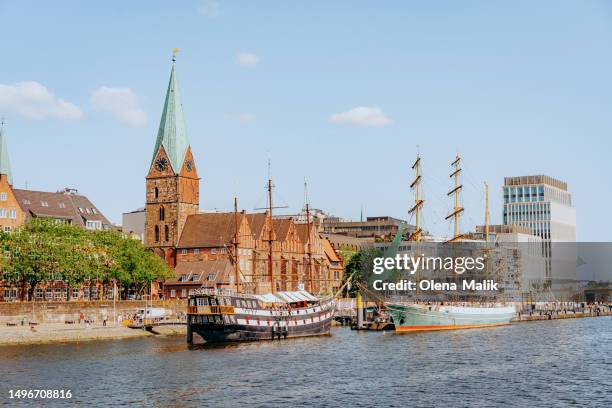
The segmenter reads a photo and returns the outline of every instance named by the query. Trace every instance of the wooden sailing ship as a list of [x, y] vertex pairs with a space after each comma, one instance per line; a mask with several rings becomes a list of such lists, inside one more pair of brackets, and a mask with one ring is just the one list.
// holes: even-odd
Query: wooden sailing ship
[[[268, 247], [267, 277], [270, 289], [270, 293], [244, 293], [241, 287], [241, 273], [237, 259], [239, 243], [237, 199], [234, 199], [234, 210], [236, 223], [232, 245], [233, 255], [235, 291], [199, 288], [188, 299], [188, 328], [187, 341], [192, 344], [195, 333], [207, 342], [226, 342], [283, 339], [299, 337], [325, 335], [329, 334], [334, 313], [335, 301], [334, 296], [317, 297], [302, 288], [295, 291], [277, 291], [273, 270], [273, 245], [275, 240], [272, 214], [274, 207], [272, 201], [272, 180], [269, 176], [267, 185], [268, 201], [267, 214], [269, 226], [267, 239]], [[315, 287], [312, 269], [312, 249], [309, 237], [306, 254], [307, 270], [306, 277], [308, 288], [312, 291]], [[312, 225], [309, 204], [306, 199], [307, 233], [311, 237]], [[256, 289], [260, 282], [255, 282]]]

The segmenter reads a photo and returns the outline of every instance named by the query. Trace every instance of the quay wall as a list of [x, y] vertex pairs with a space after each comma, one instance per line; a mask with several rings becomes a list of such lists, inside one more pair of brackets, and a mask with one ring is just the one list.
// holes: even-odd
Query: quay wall
[[514, 322], [521, 322], [545, 320], [567, 319], [574, 318], [596, 317], [605, 316], [612, 316], [612, 310], [609, 308], [589, 308], [583, 312], [561, 311], [544, 312], [528, 314], [521, 314], [513, 319]]
[[[102, 322], [102, 315], [107, 314], [109, 322], [113, 320], [113, 301], [67, 301], [63, 302], [12, 302], [0, 303], [0, 328], [9, 322], [34, 321], [38, 323], [64, 323], [69, 320], [78, 323], [79, 314], [83, 313], [86, 317], [90, 316], [94, 318], [96, 322]], [[151, 302], [133, 300], [129, 301], [117, 301], [115, 305], [117, 316], [135, 313], [139, 309], [143, 309], [147, 302], [150, 308]], [[174, 316], [181, 312], [186, 313], [187, 303], [183, 298], [175, 300], [153, 300], [153, 307], [162, 307], [171, 311]]]

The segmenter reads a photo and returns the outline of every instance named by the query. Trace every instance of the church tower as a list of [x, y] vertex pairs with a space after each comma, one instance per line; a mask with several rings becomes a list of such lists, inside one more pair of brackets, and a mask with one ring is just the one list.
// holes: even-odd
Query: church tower
[[146, 181], [146, 212], [145, 243], [151, 248], [171, 266], [175, 264], [175, 249], [188, 215], [197, 213], [199, 206], [199, 181], [186, 130], [185, 122], [175, 64], [175, 57], [173, 57], [170, 78], [153, 155]]

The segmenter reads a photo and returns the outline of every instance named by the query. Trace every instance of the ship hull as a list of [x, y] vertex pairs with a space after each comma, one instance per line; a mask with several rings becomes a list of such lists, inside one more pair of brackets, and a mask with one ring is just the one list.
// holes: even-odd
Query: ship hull
[[[331, 298], [319, 300], [308, 294], [309, 298], [305, 301], [291, 302], [284, 304], [277, 303], [272, 306], [265, 301], [270, 297], [260, 296], [223, 296], [206, 294], [190, 299], [188, 318], [188, 342], [192, 342], [195, 333], [208, 343], [214, 343], [269, 340], [282, 340], [301, 337], [329, 335], [334, 314], [335, 306], [335, 301]], [[294, 298], [306, 292], [280, 292], [290, 294]]]
[[326, 321], [310, 325], [310, 327], [297, 328], [253, 327], [245, 325], [224, 325], [215, 327], [210, 325], [193, 325], [192, 330], [208, 343], [236, 342], [247, 341], [282, 340], [301, 337], [329, 335], [331, 326], [331, 319]]
[[389, 312], [395, 325], [395, 331], [399, 333], [467, 329], [491, 327], [506, 325], [510, 324], [515, 315], [515, 311], [513, 307], [477, 307], [443, 306], [388, 304]]

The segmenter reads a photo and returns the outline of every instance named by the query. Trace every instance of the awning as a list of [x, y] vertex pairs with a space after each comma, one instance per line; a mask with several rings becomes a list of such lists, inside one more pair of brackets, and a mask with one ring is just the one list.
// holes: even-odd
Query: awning
[[283, 292], [278, 292], [274, 294], [255, 295], [258, 299], [269, 303], [292, 303], [304, 301], [317, 301], [318, 299], [309, 293], [305, 291], [287, 291]]

